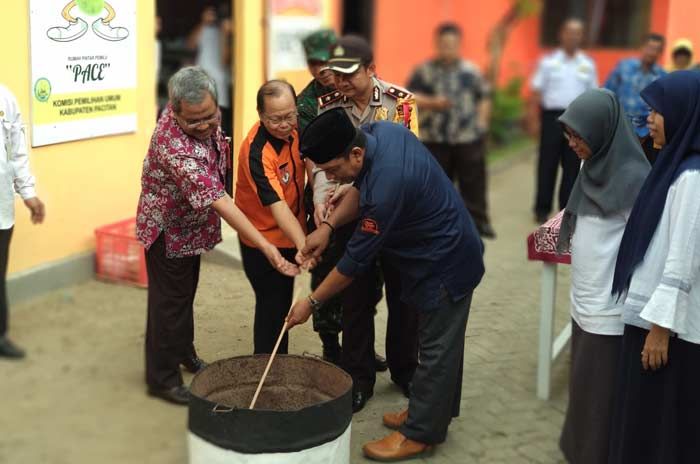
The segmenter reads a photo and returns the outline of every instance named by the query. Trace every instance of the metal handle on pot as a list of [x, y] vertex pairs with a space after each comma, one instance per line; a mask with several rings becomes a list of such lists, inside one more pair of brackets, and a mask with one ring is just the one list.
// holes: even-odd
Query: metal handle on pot
[[228, 413], [232, 412], [235, 408], [229, 407], [224, 406], [217, 403], [212, 409], [211, 413], [217, 414]]
[[318, 360], [325, 361], [322, 357], [322, 356], [317, 355], [317, 354], [306, 351], [305, 350], [302, 354], [303, 357], [314, 358]]

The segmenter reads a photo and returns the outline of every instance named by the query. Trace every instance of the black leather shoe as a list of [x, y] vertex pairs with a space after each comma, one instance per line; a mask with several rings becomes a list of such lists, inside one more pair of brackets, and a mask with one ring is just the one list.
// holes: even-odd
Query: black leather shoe
[[153, 389], [149, 387], [148, 394], [151, 396], [159, 398], [171, 403], [179, 405], [188, 405], [190, 398], [190, 393], [187, 387], [183, 385], [178, 386], [167, 389]]
[[209, 365], [207, 363], [198, 357], [194, 356], [186, 359], [182, 364], [188, 372], [195, 374], [203, 369]]
[[375, 352], [375, 371], [378, 372], [383, 372], [387, 370], [388, 368], [388, 364], [385, 358], [381, 356]]
[[8, 338], [4, 337], [0, 337], [0, 358], [4, 358], [17, 360], [25, 357], [25, 352], [21, 349], [12, 343]]
[[352, 408], [354, 414], [362, 410], [365, 406], [368, 400], [373, 396], [373, 392], [367, 392], [357, 391], [353, 392], [352, 403]]

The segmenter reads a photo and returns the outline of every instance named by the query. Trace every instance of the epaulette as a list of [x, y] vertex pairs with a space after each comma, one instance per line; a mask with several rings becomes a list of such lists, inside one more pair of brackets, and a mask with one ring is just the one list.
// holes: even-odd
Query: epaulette
[[403, 98], [403, 99], [412, 97], [413, 95], [409, 92], [400, 88], [392, 86], [385, 91], [385, 94], [391, 97], [396, 99]]
[[333, 91], [318, 97], [318, 101], [319, 109], [322, 109], [335, 102], [339, 100], [343, 97], [342, 93], [336, 90]]

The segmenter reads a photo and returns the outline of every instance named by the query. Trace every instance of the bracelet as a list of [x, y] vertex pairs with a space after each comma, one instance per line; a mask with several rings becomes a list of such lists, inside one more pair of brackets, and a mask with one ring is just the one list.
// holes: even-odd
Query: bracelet
[[321, 224], [325, 224], [330, 228], [332, 233], [335, 233], [336, 230], [334, 226], [330, 224], [327, 220], [323, 220], [321, 223]]

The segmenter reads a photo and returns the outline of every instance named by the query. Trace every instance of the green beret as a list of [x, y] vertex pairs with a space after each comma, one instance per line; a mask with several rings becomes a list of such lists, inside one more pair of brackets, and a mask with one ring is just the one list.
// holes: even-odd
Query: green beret
[[316, 60], [326, 62], [330, 57], [330, 49], [335, 44], [337, 39], [334, 31], [330, 29], [322, 29], [312, 33], [303, 39], [302, 44], [303, 45], [307, 60]]

